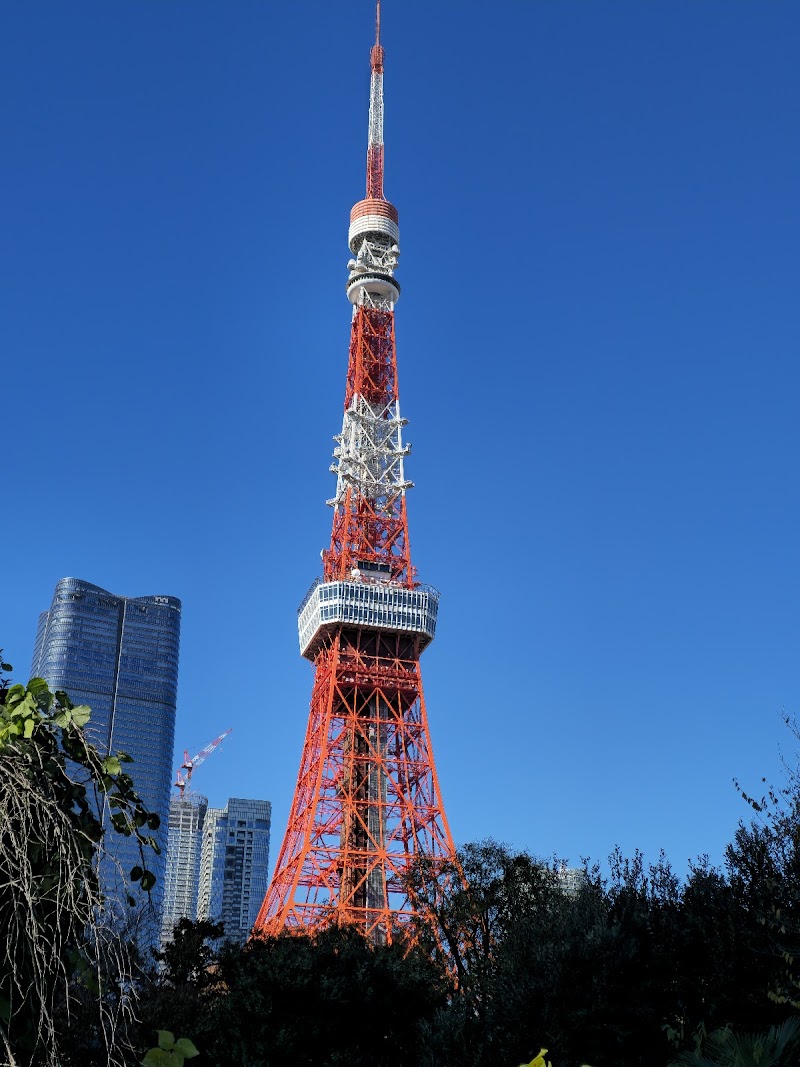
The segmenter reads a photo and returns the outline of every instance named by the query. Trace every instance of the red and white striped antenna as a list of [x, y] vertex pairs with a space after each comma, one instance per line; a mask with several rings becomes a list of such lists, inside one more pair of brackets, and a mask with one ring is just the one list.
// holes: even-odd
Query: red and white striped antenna
[[383, 71], [384, 51], [380, 43], [380, 23], [381, 11], [380, 0], [376, 2], [376, 30], [375, 43], [370, 52], [371, 72], [369, 119], [369, 134], [367, 160], [367, 179], [366, 198], [384, 199], [383, 186], [384, 156], [383, 131]]

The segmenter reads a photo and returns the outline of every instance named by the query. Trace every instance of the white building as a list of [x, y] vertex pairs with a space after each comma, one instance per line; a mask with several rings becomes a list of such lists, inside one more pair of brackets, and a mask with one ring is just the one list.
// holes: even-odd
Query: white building
[[202, 836], [208, 805], [207, 798], [198, 793], [187, 793], [183, 796], [174, 796], [170, 799], [163, 910], [161, 930], [161, 946], [172, 940], [174, 924], [181, 918], [195, 919], [197, 915], [198, 889], [200, 874]]
[[587, 884], [587, 876], [586, 871], [582, 868], [573, 868], [562, 865], [555, 872], [560, 888], [566, 895], [573, 896], [577, 895], [581, 888]]

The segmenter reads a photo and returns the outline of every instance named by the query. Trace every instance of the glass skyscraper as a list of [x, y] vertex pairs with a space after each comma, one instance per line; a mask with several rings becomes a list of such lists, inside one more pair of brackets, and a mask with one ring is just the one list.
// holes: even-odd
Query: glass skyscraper
[[208, 808], [204, 823], [197, 918], [224, 923], [224, 938], [244, 944], [252, 929], [268, 887], [271, 804], [267, 801], [230, 798], [225, 809]]
[[[157, 913], [152, 918], [159, 923], [163, 893], [176, 708], [181, 602], [172, 596], [120, 597], [78, 578], [65, 578], [57, 583], [51, 607], [40, 615], [32, 666], [32, 676], [43, 677], [53, 690], [65, 690], [74, 704], [89, 704], [93, 713], [86, 733], [101, 752], [126, 752], [135, 761], [125, 767], [146, 807], [161, 817], [161, 829], [156, 835], [162, 850], [160, 856], [148, 851], [145, 862], [158, 878], [151, 897]], [[141, 862], [138, 847], [134, 839], [122, 837], [109, 830], [104, 841], [111, 858], [101, 866], [101, 878], [107, 902], [126, 912], [124, 889], [120, 876]]]

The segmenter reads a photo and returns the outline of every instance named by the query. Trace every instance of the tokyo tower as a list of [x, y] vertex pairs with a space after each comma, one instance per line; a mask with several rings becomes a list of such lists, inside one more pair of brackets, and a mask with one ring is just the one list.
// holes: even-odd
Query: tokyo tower
[[383, 93], [384, 51], [380, 42], [380, 4], [378, 0], [371, 70], [365, 198], [356, 203], [350, 214], [347, 295], [353, 309], [342, 430], [335, 438], [333, 471], [337, 477], [330, 547], [322, 553], [324, 573], [312, 585], [298, 612], [300, 650], [316, 667], [309, 718], [294, 797], [275, 872], [254, 928], [255, 935], [331, 924], [354, 924], [376, 943], [389, 942], [414, 920], [423, 919], [404, 889], [404, 875], [417, 856], [442, 861], [454, 859], [454, 846], [444, 813], [431, 745], [419, 665], [420, 655], [434, 637], [439, 593], [418, 581], [411, 559], [407, 523], [405, 461], [411, 447], [403, 443], [396, 361], [394, 311], [401, 290], [394, 275], [399, 257], [398, 211], [384, 196]]

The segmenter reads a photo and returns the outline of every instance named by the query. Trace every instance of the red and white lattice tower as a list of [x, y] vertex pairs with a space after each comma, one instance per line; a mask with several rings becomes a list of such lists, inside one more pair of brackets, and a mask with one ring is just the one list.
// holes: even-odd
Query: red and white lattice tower
[[303, 929], [330, 923], [352, 923], [377, 942], [389, 941], [419, 915], [403, 888], [403, 876], [416, 857], [451, 860], [455, 850], [444, 812], [431, 746], [419, 665], [420, 654], [434, 637], [439, 593], [418, 581], [410, 556], [405, 493], [413, 484], [405, 478], [404, 463], [411, 447], [403, 443], [395, 351], [394, 310], [400, 290], [394, 275], [399, 255], [398, 212], [383, 193], [383, 49], [380, 43], [380, 4], [378, 0], [375, 43], [372, 48], [366, 197], [351, 210], [347, 295], [353, 306], [343, 423], [334, 453], [337, 481], [330, 547], [323, 554], [323, 577], [314, 582], [298, 613], [301, 654], [314, 663], [315, 675], [308, 725], [293, 802], [275, 872], [255, 926], [255, 933], [275, 934], [285, 927]]

